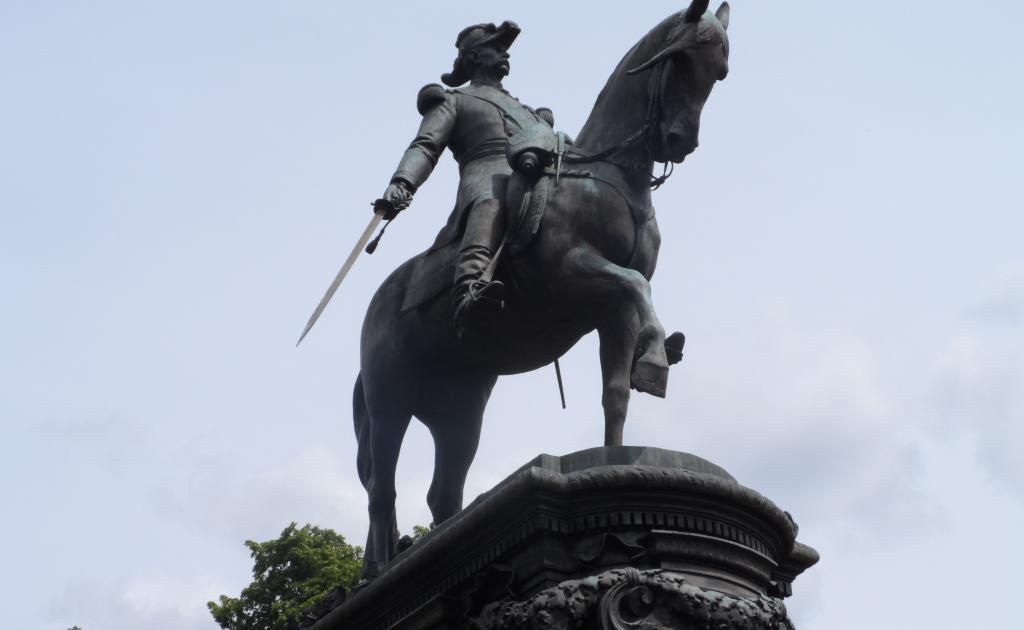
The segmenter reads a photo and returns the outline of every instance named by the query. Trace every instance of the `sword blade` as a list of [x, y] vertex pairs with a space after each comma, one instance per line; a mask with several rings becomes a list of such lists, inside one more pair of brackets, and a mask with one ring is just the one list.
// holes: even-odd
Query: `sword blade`
[[562, 377], [559, 360], [555, 358], [554, 363], [561, 401], [562, 409], [566, 409], [565, 395]]
[[297, 342], [295, 347], [299, 345], [317, 321], [331, 299], [370, 239], [374, 231], [383, 219], [384, 209], [377, 211], [372, 218], [341, 268], [328, 288], [323, 297], [312, 314]]

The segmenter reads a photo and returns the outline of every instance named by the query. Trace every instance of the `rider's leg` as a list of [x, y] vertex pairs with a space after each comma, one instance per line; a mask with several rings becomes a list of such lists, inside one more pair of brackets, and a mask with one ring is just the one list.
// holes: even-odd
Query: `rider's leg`
[[457, 259], [455, 275], [454, 300], [456, 324], [460, 330], [477, 326], [486, 315], [500, 309], [504, 294], [504, 285], [499, 281], [481, 282], [481, 276], [489, 265], [501, 241], [504, 226], [501, 220], [501, 203], [495, 199], [487, 199], [476, 203], [468, 212], [466, 227]]

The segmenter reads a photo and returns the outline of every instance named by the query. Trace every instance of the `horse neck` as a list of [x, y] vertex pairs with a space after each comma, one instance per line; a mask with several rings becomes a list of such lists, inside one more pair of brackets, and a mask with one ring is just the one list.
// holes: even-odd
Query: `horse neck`
[[[624, 143], [642, 129], [649, 122], [650, 110], [654, 96], [651, 70], [632, 75], [627, 74], [628, 70], [641, 64], [655, 54], [664, 43], [665, 36], [674, 19], [670, 17], [657, 26], [628, 51], [609, 78], [597, 99], [591, 113], [575, 141], [576, 145], [588, 153], [595, 154]], [[615, 153], [611, 161], [621, 165], [627, 164], [648, 174], [653, 167], [653, 161], [646, 146], [645, 139], [638, 139]]]
[[[620, 81], [609, 81], [599, 97], [589, 117], [575, 141], [576, 145], [592, 155], [623, 144], [642, 130], [647, 123], [650, 96], [646, 93], [645, 74], [630, 77], [624, 73]], [[643, 138], [638, 138], [614, 152], [614, 162], [645, 168], [648, 172], [653, 164]]]

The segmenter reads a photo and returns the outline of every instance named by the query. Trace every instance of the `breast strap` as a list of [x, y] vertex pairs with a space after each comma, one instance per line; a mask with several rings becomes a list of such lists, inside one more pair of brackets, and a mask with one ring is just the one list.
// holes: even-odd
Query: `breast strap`
[[512, 120], [520, 128], [526, 128], [542, 120], [515, 99], [501, 90], [484, 86], [468, 86], [464, 88], [455, 89], [455, 91], [478, 99], [497, 107], [507, 118]]

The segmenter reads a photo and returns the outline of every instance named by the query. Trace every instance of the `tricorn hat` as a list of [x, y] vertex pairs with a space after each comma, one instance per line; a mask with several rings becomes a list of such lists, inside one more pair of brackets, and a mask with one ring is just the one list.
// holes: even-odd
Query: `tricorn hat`
[[464, 64], [466, 53], [482, 45], [495, 45], [503, 50], [508, 50], [521, 31], [518, 25], [510, 21], [504, 21], [499, 27], [492, 23], [486, 23], [470, 26], [462, 30], [457, 37], [455, 44], [459, 51], [451, 72], [443, 74], [441, 78], [444, 83], [452, 87], [457, 87], [469, 80]]

